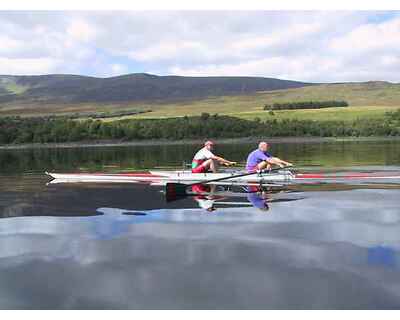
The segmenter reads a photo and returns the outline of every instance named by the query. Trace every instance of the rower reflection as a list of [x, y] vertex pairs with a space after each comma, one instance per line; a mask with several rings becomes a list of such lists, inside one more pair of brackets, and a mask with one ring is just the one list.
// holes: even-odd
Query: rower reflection
[[253, 205], [253, 207], [257, 208], [263, 211], [268, 211], [269, 209], [268, 200], [270, 200], [268, 196], [268, 193], [261, 188], [257, 186], [249, 186], [248, 189], [248, 193], [247, 198], [249, 202]]
[[[271, 186], [266, 187], [260, 186], [253, 186], [241, 187], [240, 191], [226, 190], [223, 186], [200, 184], [196, 184], [191, 187], [191, 191], [187, 193], [187, 196], [193, 196], [193, 198], [197, 203], [199, 207], [209, 212], [215, 211], [219, 207], [225, 206], [236, 207], [247, 207], [252, 206], [262, 211], [268, 211], [270, 208], [269, 203], [274, 202], [280, 202], [304, 199], [304, 197], [294, 197], [281, 196], [293, 192], [293, 190], [284, 189], [280, 188], [276, 189]], [[234, 198], [247, 198], [247, 202], [232, 201]], [[230, 201], [226, 201], [226, 199], [232, 199]]]
[[219, 195], [216, 195], [216, 185], [197, 184], [192, 186], [192, 192], [196, 194], [198, 194], [194, 196], [194, 200], [198, 203], [199, 207], [204, 209], [209, 212], [216, 210], [215, 205], [215, 201], [219, 199], [224, 199], [224, 197]]

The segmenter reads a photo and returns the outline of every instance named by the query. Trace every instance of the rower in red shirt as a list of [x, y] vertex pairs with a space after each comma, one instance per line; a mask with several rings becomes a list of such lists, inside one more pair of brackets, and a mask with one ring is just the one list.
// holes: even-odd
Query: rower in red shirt
[[210, 141], [206, 141], [203, 148], [198, 151], [195, 155], [192, 161], [192, 173], [204, 173], [210, 171], [216, 173], [218, 169], [218, 164], [229, 166], [237, 164], [236, 163], [215, 155], [212, 152], [214, 146], [214, 142]]

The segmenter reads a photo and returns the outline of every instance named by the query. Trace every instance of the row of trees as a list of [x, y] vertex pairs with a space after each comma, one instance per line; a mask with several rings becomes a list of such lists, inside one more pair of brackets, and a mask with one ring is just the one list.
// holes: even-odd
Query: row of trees
[[388, 119], [394, 121], [394, 122], [399, 121], [400, 123], [400, 109], [397, 110], [392, 112], [386, 112], [386, 117], [387, 115]]
[[223, 137], [228, 138], [258, 136], [313, 136], [332, 137], [355, 136], [400, 136], [400, 118], [388, 116], [385, 120], [357, 120], [352, 122], [334, 121], [323, 122], [291, 120], [270, 120], [262, 121], [258, 119], [251, 121], [228, 116], [210, 115], [205, 113], [198, 117], [189, 117], [153, 120], [134, 120], [130, 119], [112, 122], [104, 122], [97, 120], [78, 121], [62, 119], [26, 119], [6, 118], [0, 119], [0, 144], [67, 142], [98, 140], [110, 140], [131, 141], [149, 139], [157, 139], [178, 140], [182, 139], [215, 138]]
[[334, 107], [347, 107], [348, 105], [349, 104], [345, 101], [339, 100], [332, 100], [328, 101], [311, 101], [293, 102], [279, 103], [267, 104], [264, 106], [264, 110], [270, 110], [268, 111], [278, 110], [282, 110], [305, 109], [316, 109]]

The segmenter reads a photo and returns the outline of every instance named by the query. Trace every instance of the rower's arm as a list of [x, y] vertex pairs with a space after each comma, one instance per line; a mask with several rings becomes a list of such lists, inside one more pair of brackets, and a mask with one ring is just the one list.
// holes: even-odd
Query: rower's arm
[[234, 165], [237, 163], [235, 162], [230, 161], [218, 156], [214, 156], [212, 159], [217, 161], [225, 165]]
[[266, 161], [270, 163], [270, 164], [274, 164], [282, 167], [283, 165], [286, 166], [293, 166], [293, 164], [280, 159], [280, 158], [273, 157], [271, 158], [270, 158]]

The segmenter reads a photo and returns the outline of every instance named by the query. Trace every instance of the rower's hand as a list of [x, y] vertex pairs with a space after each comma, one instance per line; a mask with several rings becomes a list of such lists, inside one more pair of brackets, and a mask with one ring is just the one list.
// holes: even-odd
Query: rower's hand
[[234, 162], [229, 161], [225, 163], [225, 166], [232, 166], [237, 164], [238, 163]]

